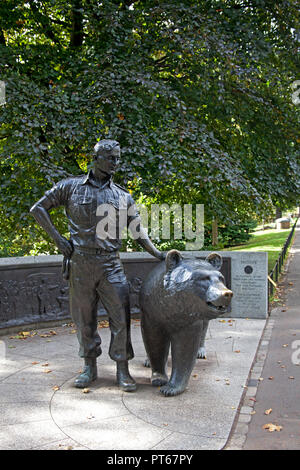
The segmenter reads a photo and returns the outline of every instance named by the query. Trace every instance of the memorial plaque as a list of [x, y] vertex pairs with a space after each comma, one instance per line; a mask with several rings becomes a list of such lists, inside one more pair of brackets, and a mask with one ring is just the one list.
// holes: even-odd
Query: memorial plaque
[[[268, 254], [265, 252], [241, 252], [220, 251], [224, 261], [224, 267], [221, 268], [227, 283], [230, 268], [230, 284], [226, 284], [233, 292], [233, 298], [231, 302], [231, 310], [227, 316], [233, 318], [266, 318], [268, 314]], [[211, 252], [190, 252], [188, 256], [194, 256], [204, 258]], [[228, 258], [230, 263], [226, 262]], [[184, 256], [187, 256], [185, 251]]]
[[268, 287], [267, 283], [268, 267], [268, 260], [267, 253], [259, 252], [240, 252], [236, 258], [232, 262], [232, 289], [234, 292], [234, 297], [232, 301], [233, 308], [236, 316], [254, 318], [266, 318], [268, 305]]

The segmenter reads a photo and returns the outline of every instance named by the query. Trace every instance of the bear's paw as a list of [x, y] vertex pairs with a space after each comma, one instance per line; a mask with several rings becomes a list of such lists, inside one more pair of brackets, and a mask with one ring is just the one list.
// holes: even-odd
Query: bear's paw
[[197, 358], [200, 359], [206, 359], [206, 352], [205, 347], [200, 347], [198, 350], [197, 354]]
[[175, 386], [168, 383], [167, 384], [161, 387], [160, 388], [160, 393], [167, 397], [171, 396], [175, 396], [180, 394], [183, 393], [184, 389], [183, 387], [179, 386]]
[[160, 387], [161, 386], [167, 384], [168, 380], [168, 378], [166, 374], [158, 373], [159, 372], [154, 372], [152, 375], [151, 380], [151, 384], [152, 386], [156, 386]]

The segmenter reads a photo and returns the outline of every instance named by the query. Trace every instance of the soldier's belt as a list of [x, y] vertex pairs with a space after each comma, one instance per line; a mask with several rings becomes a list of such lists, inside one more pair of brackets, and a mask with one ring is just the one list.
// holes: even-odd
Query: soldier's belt
[[74, 251], [79, 253], [86, 254], [94, 255], [105, 254], [110, 254], [115, 252], [116, 251], [110, 252], [109, 251], [99, 248], [93, 248], [85, 247], [79, 246], [81, 247], [74, 247]]

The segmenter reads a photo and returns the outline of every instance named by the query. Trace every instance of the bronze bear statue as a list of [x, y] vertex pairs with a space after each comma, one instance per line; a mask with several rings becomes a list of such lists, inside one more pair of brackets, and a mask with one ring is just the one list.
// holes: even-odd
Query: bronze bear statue
[[[222, 316], [227, 312], [233, 294], [231, 290], [227, 289], [223, 275], [219, 271], [222, 265], [222, 257], [216, 253], [211, 253], [205, 260], [191, 259], [184, 259], [178, 250], [172, 250], [167, 253], [165, 261], [160, 263], [154, 268], [143, 282], [140, 293], [141, 321], [142, 336], [152, 371], [151, 382], [153, 386], [159, 386], [161, 393], [165, 396], [174, 396], [183, 392], [187, 385], [198, 354], [205, 354], [204, 345], [204, 340], [209, 320]], [[166, 367], [170, 345], [172, 360], [172, 372], [169, 380], [166, 371]]]

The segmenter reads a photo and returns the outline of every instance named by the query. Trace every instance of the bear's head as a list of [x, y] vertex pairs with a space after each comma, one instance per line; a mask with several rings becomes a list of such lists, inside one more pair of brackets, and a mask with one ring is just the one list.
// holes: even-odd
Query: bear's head
[[211, 253], [205, 260], [191, 259], [184, 259], [179, 251], [175, 250], [171, 250], [167, 254], [165, 261], [166, 265], [166, 271], [163, 278], [163, 285], [168, 295], [176, 298], [180, 304], [184, 304], [188, 311], [193, 312], [197, 317], [197, 312], [205, 313], [208, 318], [212, 318], [220, 316], [227, 312], [233, 293], [225, 285], [225, 280], [220, 271], [222, 264], [222, 257], [217, 253]]

